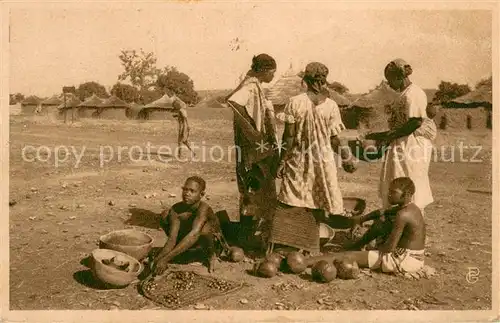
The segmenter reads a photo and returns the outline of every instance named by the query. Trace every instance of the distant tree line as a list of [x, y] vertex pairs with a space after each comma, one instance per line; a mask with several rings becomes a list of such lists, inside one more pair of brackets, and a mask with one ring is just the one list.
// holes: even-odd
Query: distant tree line
[[[159, 98], [165, 94], [170, 96], [175, 95], [188, 104], [196, 104], [199, 100], [198, 95], [194, 88], [194, 83], [188, 75], [180, 71], [174, 66], [166, 66], [162, 68], [157, 68], [157, 59], [153, 52], [146, 53], [141, 49], [140, 51], [134, 50], [122, 50], [118, 57], [123, 68], [123, 72], [118, 77], [118, 82], [109, 89], [109, 93], [105, 86], [95, 81], [91, 81], [80, 84], [76, 89], [75, 95], [82, 101], [93, 95], [103, 98], [107, 98], [111, 95], [114, 95], [128, 103], [134, 102], [142, 104], [147, 104]], [[16, 104], [21, 102], [27, 98], [21, 93], [10, 94], [10, 104]], [[42, 100], [37, 97], [37, 101]]]

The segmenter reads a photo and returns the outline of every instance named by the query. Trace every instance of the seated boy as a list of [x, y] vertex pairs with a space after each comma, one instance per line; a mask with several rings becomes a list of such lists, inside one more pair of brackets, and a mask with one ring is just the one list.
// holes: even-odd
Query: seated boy
[[213, 272], [215, 263], [217, 258], [215, 247], [216, 240], [225, 244], [222, 234], [219, 221], [212, 209], [207, 203], [201, 200], [205, 193], [206, 184], [204, 180], [196, 175], [187, 179], [182, 189], [182, 201], [175, 204], [169, 210], [162, 213], [161, 223], [161, 227], [168, 236], [168, 240], [163, 248], [155, 258], [152, 270], [154, 275], [161, 275], [166, 269], [170, 261], [175, 257], [181, 254], [195, 246], [201, 246], [205, 254], [207, 265], [209, 272]]
[[359, 266], [372, 269], [380, 269], [384, 272], [400, 273], [411, 272], [416, 272], [424, 267], [424, 252], [426, 232], [425, 223], [420, 209], [411, 201], [416, 188], [413, 182], [409, 177], [401, 177], [392, 181], [390, 188], [390, 194], [389, 199], [394, 207], [385, 212], [376, 211], [361, 217], [353, 217], [353, 222], [357, 224], [368, 220], [375, 219], [374, 225], [370, 229], [354, 246], [361, 247], [374, 239], [381, 238], [378, 250], [362, 251], [350, 251], [334, 254], [334, 258], [355, 260]]

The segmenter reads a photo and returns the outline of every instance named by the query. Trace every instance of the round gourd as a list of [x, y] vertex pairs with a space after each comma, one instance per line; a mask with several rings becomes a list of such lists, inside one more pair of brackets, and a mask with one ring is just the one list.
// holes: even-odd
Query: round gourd
[[301, 273], [307, 268], [307, 264], [306, 263], [305, 258], [302, 253], [298, 252], [292, 252], [288, 254], [286, 259], [287, 265], [291, 272], [296, 274], [300, 274]]
[[237, 247], [231, 247], [229, 250], [229, 254], [231, 261], [235, 262], [239, 262], [243, 260], [245, 256], [244, 253], [244, 252], [241, 248]]
[[356, 261], [343, 260], [341, 261], [335, 261], [334, 264], [337, 270], [337, 276], [342, 279], [355, 279], [359, 277], [360, 272], [359, 267]]
[[278, 270], [277, 265], [276, 267], [275, 263], [267, 261], [264, 261], [259, 265], [257, 273], [262, 277], [270, 278], [276, 275]]
[[268, 255], [265, 258], [266, 261], [274, 263], [278, 269], [280, 267], [283, 259], [283, 257], [277, 253], [272, 253]]
[[312, 271], [312, 275], [313, 279], [319, 282], [326, 283], [331, 281], [335, 279], [337, 275], [337, 271], [335, 266], [331, 263], [327, 261], [323, 260], [318, 262], [313, 266]]

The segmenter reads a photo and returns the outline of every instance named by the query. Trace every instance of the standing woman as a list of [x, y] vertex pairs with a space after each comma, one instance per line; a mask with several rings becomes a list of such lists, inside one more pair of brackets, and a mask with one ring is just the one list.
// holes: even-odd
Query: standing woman
[[236, 89], [226, 97], [226, 101], [233, 110], [234, 114], [234, 140], [236, 148], [236, 172], [238, 188], [240, 195], [239, 208], [241, 229], [240, 238], [243, 243], [250, 242], [256, 231], [260, 231], [265, 244], [269, 221], [272, 216], [276, 201], [276, 188], [274, 176], [279, 152], [277, 148], [277, 142], [274, 109], [272, 103], [266, 99], [261, 84], [272, 82], [277, 67], [274, 59], [265, 53], [253, 57], [251, 68], [247, 73], [244, 79]]
[[402, 59], [394, 59], [385, 68], [384, 74], [391, 88], [401, 93], [392, 105], [390, 111], [389, 126], [390, 130], [386, 132], [368, 134], [365, 138], [384, 141], [390, 144], [386, 154], [381, 173], [379, 190], [384, 209], [390, 207], [388, 192], [391, 181], [399, 177], [410, 177], [415, 184], [416, 190], [412, 201], [423, 211], [426, 206], [433, 202], [433, 198], [430, 186], [428, 173], [433, 146], [432, 141], [436, 133], [435, 127], [427, 126], [433, 124], [432, 120], [428, 118], [426, 110], [427, 106], [427, 98], [425, 92], [407, 78], [412, 74], [412, 67]]
[[355, 159], [347, 146], [340, 144], [339, 134], [345, 129], [337, 104], [329, 98], [329, 93], [327, 87], [328, 68], [321, 63], [314, 62], [307, 65], [303, 74], [303, 80], [307, 86], [307, 92], [291, 98], [283, 113], [277, 116], [286, 123], [283, 137], [284, 153], [282, 153], [279, 166], [278, 176], [282, 178], [281, 190], [278, 199], [281, 203], [291, 206], [301, 207], [313, 210], [322, 219], [324, 214], [342, 215], [344, 212], [342, 195], [337, 178], [337, 164], [334, 158], [334, 154], [340, 151], [343, 169], [349, 172], [355, 171]]

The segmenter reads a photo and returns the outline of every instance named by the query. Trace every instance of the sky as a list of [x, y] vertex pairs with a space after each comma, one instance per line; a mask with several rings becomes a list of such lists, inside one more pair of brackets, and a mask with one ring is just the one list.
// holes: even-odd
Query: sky
[[329, 80], [342, 82], [354, 93], [365, 93], [383, 80], [383, 69], [390, 60], [401, 57], [413, 66], [412, 81], [424, 88], [436, 88], [441, 80], [474, 85], [481, 79], [492, 74], [492, 17], [490, 11], [472, 10], [342, 10], [320, 3], [293, 4], [247, 3], [219, 3], [210, 5], [173, 3], [166, 5], [132, 5], [106, 6], [99, 4], [63, 7], [52, 5], [32, 7], [12, 7], [10, 14], [10, 93], [20, 92], [29, 95], [48, 96], [60, 93], [63, 86], [76, 86], [87, 81], [96, 81], [110, 89], [123, 70], [118, 57], [122, 49], [143, 49], [156, 55], [158, 67], [175, 66], [193, 79], [196, 90], [233, 88], [241, 75], [248, 70], [253, 55], [267, 53], [273, 56], [278, 64], [277, 78], [291, 67], [298, 73], [308, 62], [318, 61], [327, 65], [330, 71]]

